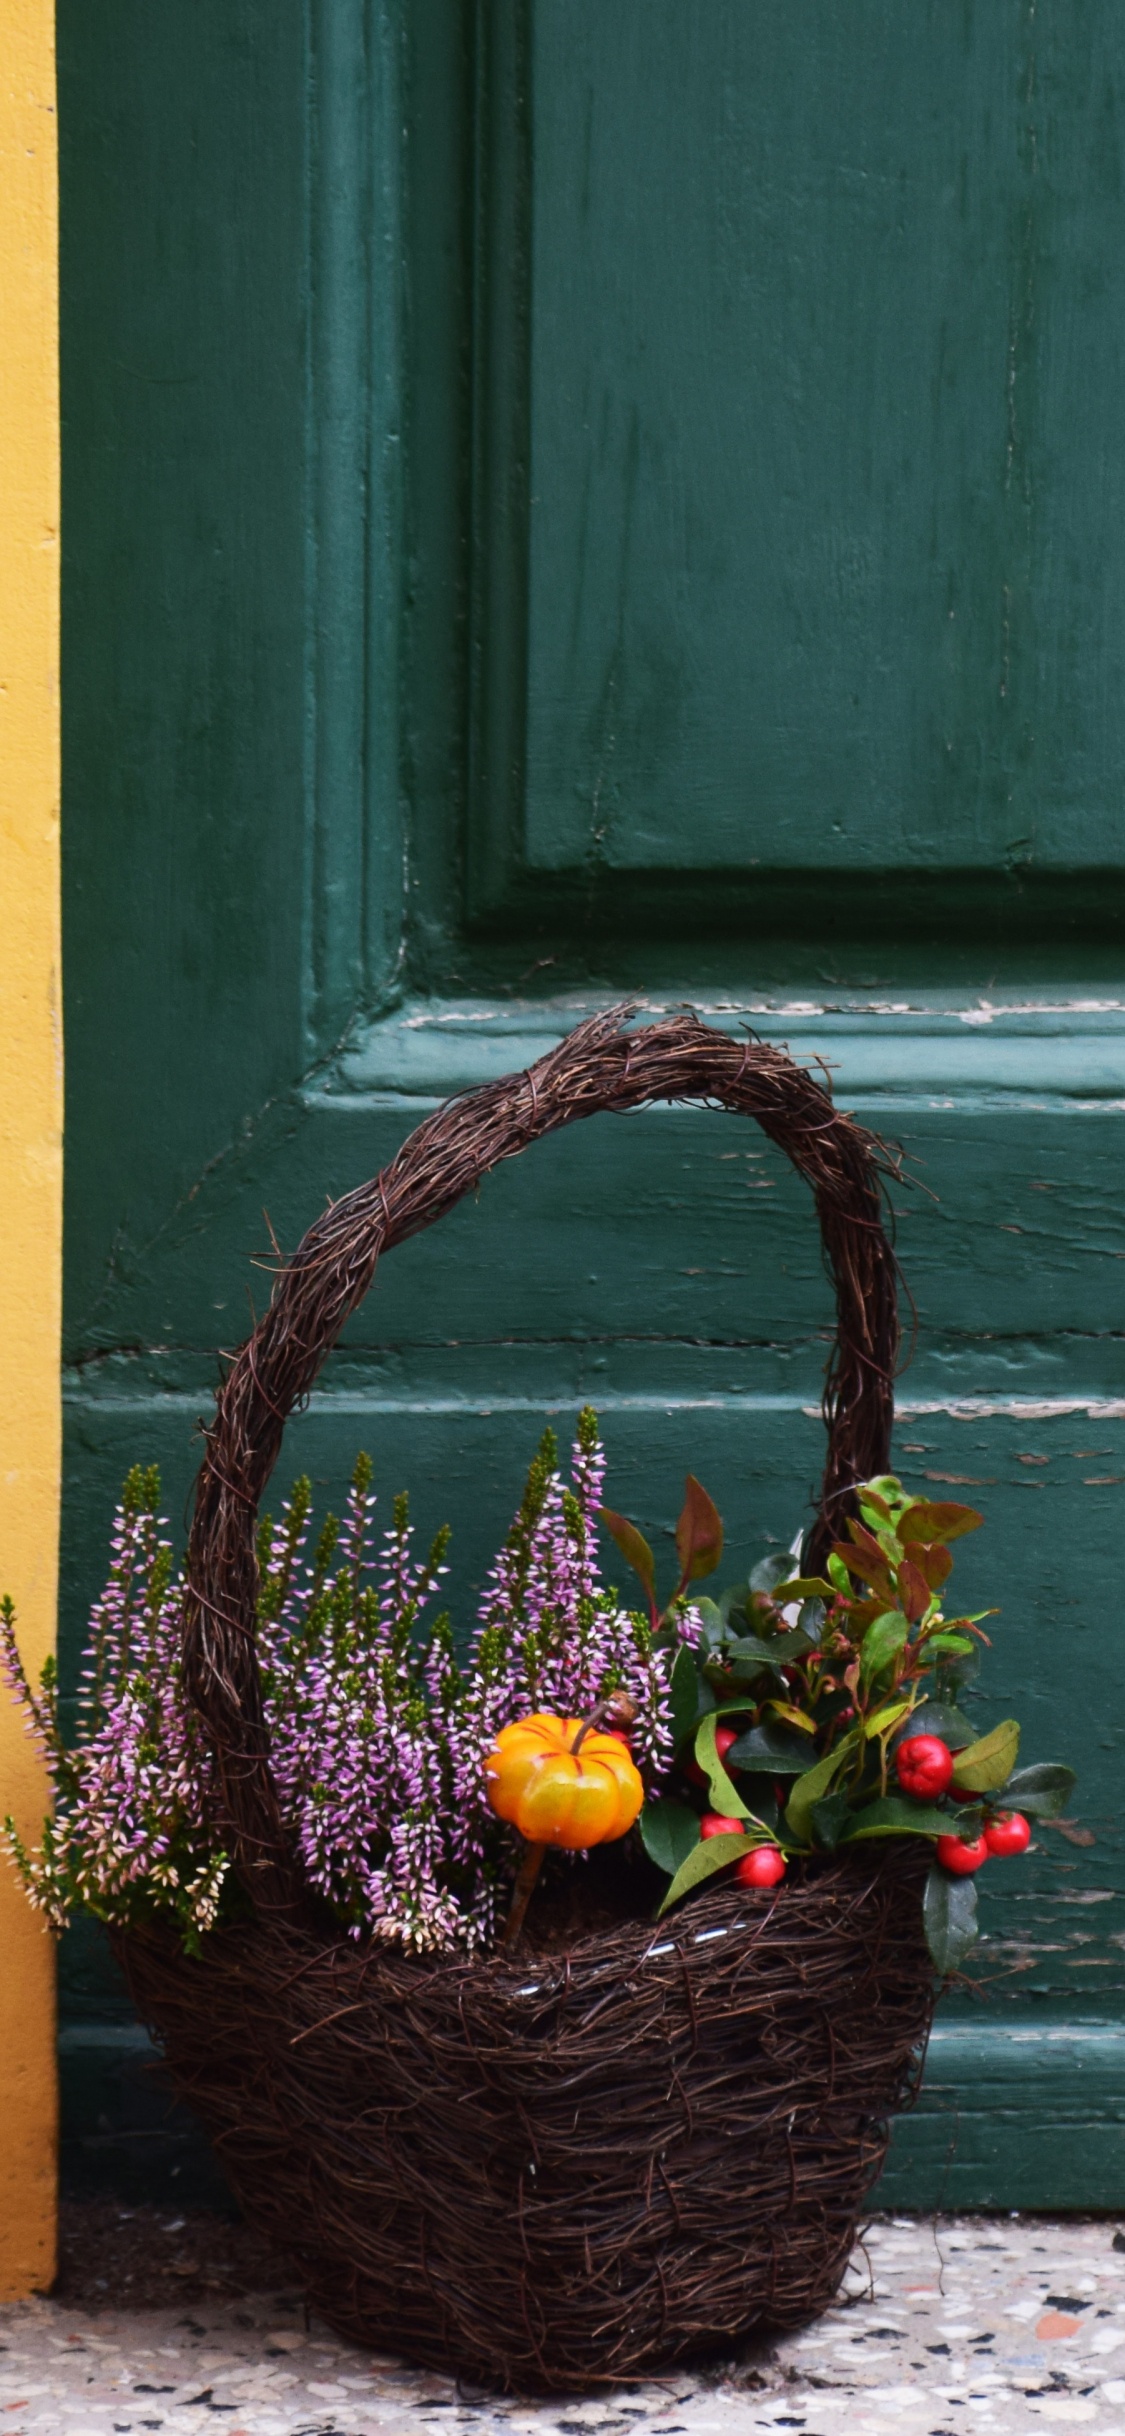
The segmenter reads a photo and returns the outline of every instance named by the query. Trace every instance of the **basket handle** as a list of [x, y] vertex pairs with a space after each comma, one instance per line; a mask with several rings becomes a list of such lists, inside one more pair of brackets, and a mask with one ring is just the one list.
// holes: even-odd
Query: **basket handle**
[[269, 1307], [222, 1384], [196, 1488], [183, 1624], [187, 1693], [216, 1756], [221, 1801], [239, 1873], [261, 1911], [294, 1915], [304, 1907], [301, 1873], [284, 1828], [271, 1775], [255, 1644], [257, 1508], [280, 1449], [286, 1420], [311, 1390], [324, 1360], [368, 1290], [380, 1255], [442, 1217], [496, 1165], [545, 1135], [592, 1113], [628, 1111], [654, 1101], [710, 1101], [752, 1118], [785, 1153], [812, 1188], [836, 1301], [836, 1338], [822, 1400], [829, 1443], [813, 1545], [820, 1558], [841, 1524], [847, 1490], [888, 1467], [898, 1335], [895, 1257], [884, 1226], [882, 1180], [891, 1163], [876, 1138], [835, 1107], [826, 1088], [778, 1047], [709, 1029], [690, 1013], [630, 1031], [634, 1007], [624, 1005], [590, 1018], [530, 1068], [446, 1102], [420, 1124], [381, 1174], [332, 1205], [317, 1219], [277, 1278]]

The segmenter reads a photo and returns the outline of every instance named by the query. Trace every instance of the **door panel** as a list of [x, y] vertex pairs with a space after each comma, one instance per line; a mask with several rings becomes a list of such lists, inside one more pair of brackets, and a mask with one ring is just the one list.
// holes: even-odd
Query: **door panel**
[[[178, 1537], [218, 1363], [268, 1293], [271, 1232], [289, 1249], [325, 1202], [371, 1174], [443, 1095], [525, 1063], [607, 997], [698, 1006], [826, 1061], [839, 1097], [905, 1150], [895, 1224], [919, 1326], [899, 1397], [896, 1457], [910, 1482], [961, 1484], [989, 1518], [958, 1572], [1002, 1613], [989, 1704], [1018, 1706], [1036, 1749], [1071, 1753], [1082, 1771], [1079, 1843], [1045, 1830], [1028, 1865], [985, 1882], [994, 2003], [946, 2005], [927, 2098], [895, 2147], [894, 2204], [1116, 2205], [1109, 2130], [1125, 2107], [1119, 1697], [1109, 1636], [1125, 1488], [1125, 953], [1121, 864], [1125, 250], [1118, 150], [1125, 34], [1110, 0], [784, 7], [765, 0], [174, 0], [101, 12], [60, 0], [64, 433], [64, 796], [68, 1066], [64, 1671], [70, 1684], [122, 1472], [157, 1458]], [[687, 1468], [721, 1500], [736, 1560], [791, 1537], [817, 1474], [829, 1300], [806, 1194], [760, 1139], [712, 1111], [676, 1109], [587, 1124], [500, 1171], [440, 1229], [396, 1253], [284, 1449], [279, 1489], [301, 1464], [337, 1500], [359, 1445], [374, 1453], [381, 1496], [409, 1486], [421, 1527], [453, 1522], [456, 1618], [464, 1634], [544, 1417], [565, 1433], [585, 1397], [602, 1407], [615, 1499], [665, 1542]], [[64, 1959], [64, 2040], [73, 2153], [143, 2184], [153, 2129], [105, 2092], [135, 2032], [96, 1947], [81, 1939]]]
[[[525, 255], [497, 212], [482, 277], [495, 282], [526, 265], [524, 351], [500, 317], [492, 324], [494, 385], [526, 383], [526, 553], [489, 679], [523, 688], [524, 767], [513, 768], [508, 871], [889, 871], [1119, 868], [1122, 854], [1125, 437], [1116, 406], [1125, 367], [1125, 308], [1118, 267], [1125, 27], [1111, 9], [855, 5], [598, 6], [598, 0], [542, 0], [528, 8], [526, 77], [491, 95], [493, 147], [513, 151], [526, 110]], [[488, 768], [479, 815], [495, 827], [501, 771]]]

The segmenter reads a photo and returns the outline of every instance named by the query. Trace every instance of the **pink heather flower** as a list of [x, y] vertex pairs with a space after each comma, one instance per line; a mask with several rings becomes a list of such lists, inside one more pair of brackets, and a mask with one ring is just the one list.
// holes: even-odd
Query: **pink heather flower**
[[94, 1609], [78, 1697], [79, 1740], [71, 1751], [61, 1743], [54, 1668], [46, 1668], [39, 1695], [32, 1696], [20, 1665], [10, 1609], [4, 1617], [2, 1660], [44, 1750], [55, 1786], [55, 1810], [38, 1853], [27, 1854], [8, 1821], [5, 1837], [32, 1897], [54, 1927], [62, 1927], [72, 1908], [85, 1908], [106, 1920], [134, 1921], [157, 1908], [170, 1910], [189, 1938], [212, 1922], [228, 1863], [205, 1822], [212, 1773], [181, 1695], [178, 1621], [180, 1590], [172, 1581], [172, 1553], [157, 1512], [157, 1474], [136, 1469], [129, 1475], [115, 1523], [109, 1581]]
[[[310, 1483], [298, 1481], [276, 1524], [264, 1517], [259, 1533], [259, 1634], [264, 1706], [282, 1815], [311, 1886], [353, 1936], [393, 1940], [418, 1953], [488, 1944], [511, 1869], [510, 1841], [486, 1803], [483, 1757], [500, 1726], [537, 1708], [580, 1717], [620, 1686], [634, 1703], [633, 1751], [645, 1773], [658, 1778], [671, 1759], [670, 1676], [676, 1648], [655, 1648], [647, 1619], [621, 1608], [600, 1577], [596, 1531], [606, 1459], [589, 1409], [580, 1416], [568, 1482], [559, 1471], [553, 1434], [545, 1433], [509, 1535], [489, 1574], [468, 1666], [459, 1666], [449, 1614], [430, 1614], [445, 1572], [446, 1532], [419, 1558], [404, 1496], [377, 1544], [370, 1459], [360, 1456], [340, 1523], [330, 1516], [310, 1552]], [[183, 1697], [179, 1626], [182, 1589], [157, 1510], [157, 1474], [131, 1472], [114, 1525], [109, 1581], [93, 1612], [79, 1695], [79, 1741], [68, 1751], [60, 1738], [54, 1673], [33, 1693], [20, 1664], [10, 1606], [0, 1610], [0, 1660], [53, 1776], [56, 1808], [37, 1853], [26, 1852], [9, 1821], [7, 1841], [33, 1899], [57, 1928], [77, 1906], [125, 1925], [156, 1913], [171, 1914], [191, 1942], [221, 1918], [229, 1871], [216, 1828], [215, 1772]], [[679, 1629], [683, 1642], [698, 1637], [699, 1617], [688, 1608]]]

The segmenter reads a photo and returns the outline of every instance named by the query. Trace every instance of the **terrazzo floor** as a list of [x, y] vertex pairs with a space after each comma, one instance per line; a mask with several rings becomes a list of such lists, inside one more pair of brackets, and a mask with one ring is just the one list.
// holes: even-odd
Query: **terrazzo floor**
[[868, 2228], [837, 2306], [806, 2332], [705, 2373], [681, 2374], [606, 2396], [538, 2402], [496, 2400], [339, 2342], [288, 2293], [259, 2292], [145, 2310], [33, 2301], [0, 2309], [0, 2430], [11, 2436], [50, 2430], [50, 2436], [197, 2436], [214, 2425], [232, 2436], [417, 2436], [423, 2431], [501, 2431], [513, 2436], [743, 2436], [788, 2428], [810, 2436], [1007, 2436], [1043, 2427], [1054, 2436], [1125, 2436], [1125, 2236], [1112, 2223], [976, 2218], [880, 2221]]

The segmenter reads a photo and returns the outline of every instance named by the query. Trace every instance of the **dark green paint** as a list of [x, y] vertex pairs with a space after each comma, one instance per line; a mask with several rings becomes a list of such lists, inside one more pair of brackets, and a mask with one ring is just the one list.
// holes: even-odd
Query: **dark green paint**
[[1069, 2011], [1022, 2025], [1016, 2035], [997, 2038], [982, 2022], [939, 2020], [932, 2038], [925, 2087], [917, 2110], [895, 2124], [887, 2167], [877, 2189], [876, 2204], [896, 2209], [980, 2209], [1119, 2213], [1122, 2194], [1120, 2151], [1125, 2119], [1125, 2036], [1118, 2021], [1085, 2020]]
[[[1125, 1486], [1125, 901], [1120, 834], [1122, 600], [1118, 127], [1125, 38], [1108, 0], [854, 8], [591, 0], [118, 0], [111, 12], [61, 0], [67, 1183], [64, 1667], [71, 1678], [120, 1476], [137, 1455], [160, 1460], [179, 1529], [216, 1364], [268, 1292], [269, 1227], [290, 1247], [325, 1200], [370, 1175], [441, 1095], [526, 1062], [607, 992], [694, 1003], [831, 1061], [841, 1099], [902, 1144], [915, 1184], [892, 1195], [920, 1328], [897, 1431], [904, 1476], [981, 1497], [990, 1527], [958, 1560], [968, 1593], [1003, 1603], [987, 1709], [1026, 1718], [1029, 1752], [1073, 1757], [1092, 1846], [1044, 1829], [1030, 1864], [989, 1873], [982, 1904], [1001, 1978], [989, 2009], [948, 2007], [921, 2111], [895, 2137], [893, 2204], [1117, 2205], [1125, 1882], [1117, 1799], [1125, 1721], [1111, 1637]], [[711, 1113], [678, 1109], [595, 1122], [495, 1174], [476, 1201], [388, 1263], [282, 1459], [338, 1498], [357, 1446], [372, 1449], [383, 1494], [409, 1484], [422, 1528], [454, 1522], [457, 1613], [464, 1628], [546, 1412], [564, 1429], [587, 1396], [603, 1409], [614, 1500], [650, 1531], [664, 1560], [687, 1467], [715, 1492], [740, 1566], [792, 1535], [818, 1472], [820, 1379], [831, 1310], [806, 1194], [765, 1143]], [[70, 1941], [64, 1987], [68, 2151], [75, 2173], [204, 2173], [182, 2129], [161, 2148], [101, 1949]]]
[[[1125, 1326], [1125, 1214], [1120, 1189], [1125, 1131], [1125, 1030], [1037, 1029], [920, 1019], [914, 1034], [900, 1020], [861, 1027], [757, 1016], [757, 1025], [830, 1062], [840, 1098], [903, 1147], [905, 1183], [892, 1192], [898, 1234], [923, 1330], [916, 1362], [943, 1365], [962, 1343], [957, 1381], [1010, 1376], [1009, 1341], [1037, 1340], [1059, 1393], [1093, 1387]], [[348, 1343], [552, 1341], [569, 1336], [714, 1342], [785, 1338], [827, 1323], [830, 1308], [806, 1192], [769, 1145], [700, 1111], [653, 1109], [626, 1122], [602, 1117], [502, 1168], [440, 1230], [401, 1249], [349, 1331]], [[386, 1162], [433, 1102], [419, 1085], [432, 1074], [435, 1096], [541, 1053], [574, 1012], [521, 1026], [507, 1010], [485, 1037], [486, 1009], [462, 1027], [416, 1016], [377, 1028], [366, 1047], [267, 1111], [245, 1141], [217, 1162], [149, 1244], [122, 1233], [117, 1276], [95, 1306], [77, 1316], [85, 1353], [122, 1346], [206, 1348], [239, 1329], [248, 1291], [263, 1300], [269, 1279], [248, 1272], [248, 1255], [271, 1256], [263, 1205], [282, 1248], [292, 1248], [327, 1194], [338, 1197]]]
[[[601, 6], [595, 0], [493, 13], [524, 32], [496, 44], [486, 158], [492, 173], [479, 333], [500, 465], [490, 472], [484, 732], [488, 744], [475, 803], [481, 906], [534, 897], [552, 877], [758, 871], [767, 902], [794, 906], [782, 872], [1035, 874], [1119, 869], [1125, 453], [1118, 411], [1125, 333], [1118, 275], [1125, 31], [1107, 6], [857, 6]], [[513, 504], [502, 487], [526, 454], [526, 480]]]

